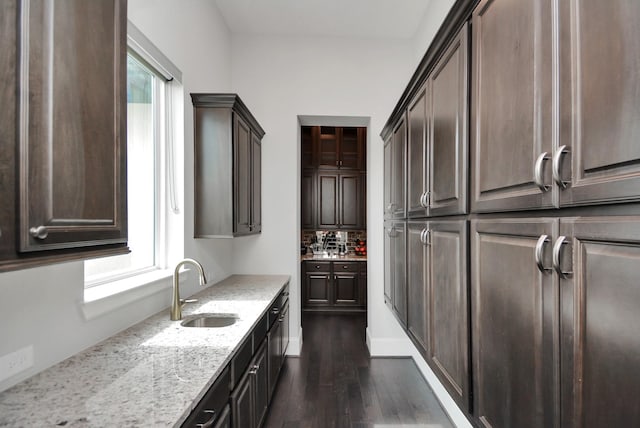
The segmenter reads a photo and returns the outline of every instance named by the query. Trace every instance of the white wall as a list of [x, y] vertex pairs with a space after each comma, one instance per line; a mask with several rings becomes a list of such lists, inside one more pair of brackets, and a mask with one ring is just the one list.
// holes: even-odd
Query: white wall
[[[169, 279], [160, 292], [89, 321], [85, 321], [82, 310], [84, 280], [82, 262], [71, 262], [38, 268], [0, 274], [0, 313], [2, 317], [0, 324], [0, 357], [29, 345], [34, 345], [35, 363], [32, 368], [0, 383], [0, 391], [112, 335], [169, 306]], [[129, 19], [183, 72], [184, 98], [184, 121], [184, 146], [184, 191], [185, 255], [202, 260], [211, 280], [221, 279], [231, 274], [231, 241], [197, 241], [193, 240], [193, 170], [193, 132], [192, 112], [189, 92], [202, 91], [229, 92], [231, 85], [231, 55], [230, 34], [212, 0], [191, 0], [184, 2], [172, 0], [129, 0]], [[196, 280], [191, 275], [182, 291], [185, 296], [199, 290]]]
[[411, 75], [412, 46], [410, 42], [363, 39], [234, 35], [232, 42], [232, 87], [241, 97], [266, 131], [262, 149], [263, 233], [259, 236], [234, 240], [234, 272], [251, 273], [281, 273], [291, 275], [291, 309], [292, 343], [297, 344], [297, 328], [300, 324], [300, 268], [299, 255], [300, 235], [299, 212], [300, 203], [299, 186], [300, 181], [298, 115], [365, 116], [370, 118], [367, 153], [367, 195], [369, 310], [368, 323], [370, 335], [375, 338], [397, 338], [404, 335], [383, 302], [383, 251], [382, 232], [383, 144], [379, 134]]
[[415, 34], [413, 40], [413, 67], [415, 69], [426, 52], [430, 44], [445, 18], [455, 2], [455, 0], [430, 0], [420, 25]]

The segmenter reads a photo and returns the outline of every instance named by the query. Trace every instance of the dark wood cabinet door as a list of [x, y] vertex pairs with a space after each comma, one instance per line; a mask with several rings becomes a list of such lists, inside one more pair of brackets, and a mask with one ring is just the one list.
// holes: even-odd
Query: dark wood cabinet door
[[230, 402], [231, 402], [232, 422], [234, 428], [255, 428], [256, 425], [253, 384], [251, 375], [247, 372], [235, 388], [231, 395]]
[[557, 219], [523, 219], [471, 220], [471, 314], [473, 361], [473, 382], [474, 412], [480, 425], [484, 427], [500, 428], [519, 427], [556, 427], [556, 415], [557, 392], [555, 387], [557, 375], [558, 288], [554, 275], [547, 271], [541, 271], [536, 264], [536, 245], [548, 236], [548, 241], [542, 245], [541, 264], [545, 270], [550, 267], [551, 237], [557, 236]]
[[339, 135], [340, 129], [337, 127], [323, 126], [319, 127], [318, 150], [318, 161], [317, 163], [318, 167], [326, 167], [337, 168], [339, 165], [339, 159], [338, 155], [339, 151]]
[[315, 176], [313, 170], [306, 169], [302, 171], [301, 190], [301, 225], [302, 229], [315, 229], [316, 227], [315, 217], [316, 207]]
[[394, 222], [393, 227], [391, 248], [394, 254], [393, 261], [393, 278], [392, 283], [393, 287], [392, 291], [393, 295], [393, 309], [402, 325], [406, 327], [407, 323], [407, 292], [406, 269], [406, 222]]
[[640, 199], [640, 82], [638, 78], [638, 65], [640, 61], [640, 2], [619, 0], [604, 2], [593, 0], [567, 0], [559, 2], [560, 54], [560, 145], [566, 147], [566, 154], [556, 150], [561, 182], [569, 181], [566, 187], [560, 186], [560, 205], [578, 205], [635, 200]]
[[468, 343], [470, 339], [468, 312], [469, 308], [467, 272], [468, 262], [468, 236], [467, 223], [464, 219], [457, 221], [431, 221], [424, 240], [430, 251], [430, 263], [428, 271], [429, 296], [428, 298], [429, 306], [427, 310], [429, 334], [429, 351], [428, 362], [447, 390], [462, 409], [466, 411], [470, 410], [470, 380]]
[[273, 395], [280, 372], [282, 360], [282, 348], [281, 337], [282, 335], [281, 330], [282, 326], [280, 322], [276, 321], [268, 332], [268, 366], [269, 400]]
[[252, 233], [260, 233], [262, 225], [261, 182], [262, 167], [261, 160], [261, 138], [252, 132], [251, 137], [252, 146], [251, 147], [251, 216], [250, 229]]
[[[425, 199], [429, 186], [429, 174], [428, 170], [430, 150], [430, 139], [429, 124], [431, 113], [431, 86], [428, 80], [423, 87], [414, 98], [410, 104], [407, 111], [408, 134], [407, 151], [408, 155], [407, 168], [407, 217], [422, 217], [428, 214], [428, 203]], [[385, 174], [385, 181], [389, 179]]]
[[77, 0], [60, 2], [37, 1], [23, 2], [19, 36], [22, 51], [18, 75], [19, 209], [19, 249], [23, 252], [80, 247], [103, 244], [127, 243], [126, 178], [126, 0], [86, 1]]
[[429, 176], [429, 193], [428, 198], [429, 214], [433, 216], [440, 215], [463, 214], [467, 212], [468, 152], [468, 127], [467, 122], [468, 100], [468, 31], [465, 25], [436, 65], [430, 76], [431, 97], [432, 95], [429, 147], [430, 151], [428, 172]]
[[637, 331], [640, 324], [640, 239], [640, 223], [638, 217], [602, 217], [590, 218], [560, 219], [560, 235], [565, 237], [566, 246], [556, 241], [560, 271], [573, 273], [560, 276], [561, 322], [561, 400], [562, 428], [587, 428], [623, 426], [640, 426], [640, 409], [637, 398], [640, 394], [640, 336]]
[[407, 289], [408, 301], [407, 328], [411, 337], [421, 353], [426, 358], [428, 354], [429, 344], [428, 332], [429, 290], [429, 266], [431, 255], [431, 251], [425, 236], [430, 225], [426, 222], [407, 222]]
[[251, 156], [251, 132], [249, 127], [245, 121], [236, 114], [234, 114], [234, 134], [233, 138], [234, 174], [234, 234], [247, 234], [251, 232], [250, 224], [251, 222]]
[[230, 428], [232, 427], [231, 420], [231, 414], [230, 407], [227, 405], [224, 409], [218, 420], [214, 426], [214, 428]]
[[355, 272], [341, 272], [335, 271], [333, 278], [333, 304], [336, 306], [362, 306], [362, 300], [360, 295], [359, 280], [359, 273]]
[[327, 306], [331, 304], [331, 272], [306, 272], [305, 283], [305, 296], [304, 303], [306, 307], [317, 306]]
[[281, 347], [282, 363], [284, 363], [284, 359], [288, 348], [290, 333], [290, 325], [289, 327], [290, 317], [289, 306], [287, 303], [283, 310], [280, 318], [282, 326], [281, 337]]
[[[552, 2], [545, 0], [500, 1], [482, 0], [474, 10], [472, 21], [472, 86], [471, 132], [472, 208], [474, 212], [532, 209], [554, 206], [558, 191], [551, 183], [551, 162], [553, 134], [552, 59], [553, 18], [552, 13]], [[542, 189], [534, 181], [534, 169], [536, 162], [545, 152], [547, 156], [540, 163]]]
[[393, 217], [392, 210], [391, 192], [392, 182], [392, 164], [393, 134], [384, 142], [383, 165], [383, 172], [384, 176], [383, 189], [383, 204], [384, 202], [383, 210], [385, 219], [389, 219]]
[[385, 221], [384, 224], [384, 267], [384, 296], [385, 304], [392, 308], [393, 300], [392, 292], [393, 286], [393, 272], [394, 254], [392, 246], [393, 224], [391, 221]]
[[405, 188], [406, 170], [406, 124], [404, 116], [394, 129], [393, 135], [391, 159], [391, 211], [392, 217], [397, 219], [404, 218], [406, 212], [405, 208], [406, 200]]
[[255, 419], [255, 427], [260, 427], [264, 421], [270, 399], [269, 380], [269, 374], [267, 341], [263, 341], [262, 344], [256, 353], [254, 357], [250, 371], [252, 378], [254, 393]]
[[339, 178], [338, 174], [320, 172], [317, 177], [318, 185], [318, 228], [337, 228], [339, 224]]
[[363, 219], [365, 216], [363, 207], [364, 199], [363, 188], [360, 174], [339, 174], [339, 213], [338, 228], [353, 229], [364, 228]]
[[340, 128], [340, 132], [338, 161], [340, 169], [363, 170], [366, 166], [365, 152], [366, 140], [366, 128], [358, 127], [345, 127]]
[[303, 126], [301, 128], [301, 168], [313, 168], [317, 166], [317, 142], [319, 138], [319, 127]]

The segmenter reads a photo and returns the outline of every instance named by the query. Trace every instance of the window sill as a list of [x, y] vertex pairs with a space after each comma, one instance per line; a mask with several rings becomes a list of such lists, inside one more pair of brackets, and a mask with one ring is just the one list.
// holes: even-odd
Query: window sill
[[[167, 291], [172, 285], [171, 279], [173, 274], [173, 269], [165, 269], [150, 272], [88, 288], [84, 290], [84, 300], [81, 304], [81, 310], [86, 321], [92, 320], [105, 314], [121, 308], [126, 305], [158, 293]], [[180, 277], [181, 284], [186, 278], [187, 272], [181, 272]]]

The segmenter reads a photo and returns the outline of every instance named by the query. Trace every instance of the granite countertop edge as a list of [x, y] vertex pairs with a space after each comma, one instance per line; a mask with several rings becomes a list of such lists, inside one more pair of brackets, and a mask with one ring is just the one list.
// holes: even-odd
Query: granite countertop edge
[[164, 310], [136, 324], [0, 393], [0, 427], [41, 426], [89, 427], [108, 426], [180, 426], [231, 360], [240, 346], [290, 280], [288, 275], [233, 275], [191, 296], [199, 302], [183, 307], [183, 318], [200, 313], [236, 313], [240, 319], [233, 325], [223, 328], [191, 328], [181, 326], [179, 321], [170, 321], [168, 310]]

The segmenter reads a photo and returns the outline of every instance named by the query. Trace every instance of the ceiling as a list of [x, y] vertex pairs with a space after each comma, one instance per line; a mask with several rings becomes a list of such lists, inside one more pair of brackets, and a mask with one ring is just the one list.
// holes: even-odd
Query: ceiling
[[239, 34], [351, 37], [405, 39], [412, 38], [422, 20], [430, 0], [214, 0], [233, 34]]

